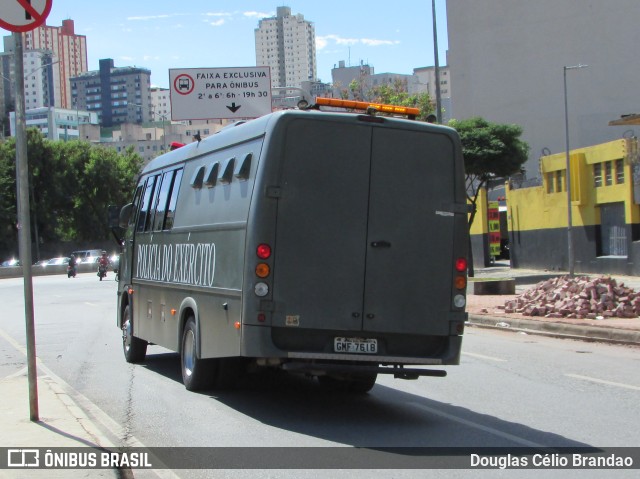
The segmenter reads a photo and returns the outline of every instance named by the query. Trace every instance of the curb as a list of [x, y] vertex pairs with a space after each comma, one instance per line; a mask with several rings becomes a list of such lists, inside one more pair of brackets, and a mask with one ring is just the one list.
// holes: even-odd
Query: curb
[[[640, 346], [640, 331], [628, 330], [605, 327], [599, 327], [552, 322], [544, 322], [526, 319], [497, 317], [469, 314], [467, 325], [492, 329], [507, 330], [567, 339], [573, 339], [585, 341]], [[505, 323], [509, 326], [501, 326]]]

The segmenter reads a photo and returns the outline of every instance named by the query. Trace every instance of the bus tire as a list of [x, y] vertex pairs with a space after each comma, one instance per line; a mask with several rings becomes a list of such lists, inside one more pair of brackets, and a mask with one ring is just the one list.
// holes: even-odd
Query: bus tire
[[215, 360], [209, 359], [202, 359], [197, 357], [197, 346], [199, 342], [199, 337], [196, 325], [195, 318], [192, 316], [188, 318], [183, 331], [180, 350], [182, 377], [186, 389], [190, 391], [196, 391], [209, 388], [213, 385], [216, 378], [216, 364]]
[[134, 336], [133, 335], [133, 316], [131, 310], [130, 305], [127, 305], [123, 313], [122, 333], [123, 341], [123, 350], [126, 361], [130, 363], [138, 363], [145, 360], [148, 342]]

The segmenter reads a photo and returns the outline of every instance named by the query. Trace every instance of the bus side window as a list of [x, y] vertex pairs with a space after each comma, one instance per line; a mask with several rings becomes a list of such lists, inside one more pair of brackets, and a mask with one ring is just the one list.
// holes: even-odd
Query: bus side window
[[182, 169], [176, 170], [176, 172], [174, 177], [165, 219], [164, 228], [165, 230], [169, 230], [173, 228], [176, 207], [179, 190], [183, 173]]
[[144, 181], [141, 182], [136, 189], [134, 196], [133, 202], [132, 203], [133, 205], [129, 219], [129, 228], [131, 228], [135, 223], [137, 217], [138, 211], [140, 204], [141, 195], [144, 188]]
[[173, 178], [175, 171], [169, 171], [164, 173], [158, 196], [152, 230], [155, 231], [162, 231], [164, 223], [168, 198], [172, 183]]
[[153, 194], [154, 190], [157, 180], [160, 175], [155, 176], [150, 178], [147, 181], [142, 201], [138, 218], [136, 232], [143, 232], [147, 229], [150, 222], [151, 208], [151, 202], [153, 198]]

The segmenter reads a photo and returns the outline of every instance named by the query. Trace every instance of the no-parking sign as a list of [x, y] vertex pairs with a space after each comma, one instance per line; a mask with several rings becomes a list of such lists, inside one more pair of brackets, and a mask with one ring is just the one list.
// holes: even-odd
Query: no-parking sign
[[26, 32], [36, 28], [44, 23], [52, 7], [52, 0], [0, 0], [0, 27], [13, 32]]

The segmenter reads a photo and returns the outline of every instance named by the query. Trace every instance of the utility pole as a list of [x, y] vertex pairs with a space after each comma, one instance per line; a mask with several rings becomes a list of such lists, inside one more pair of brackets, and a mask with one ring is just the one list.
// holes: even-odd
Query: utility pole
[[574, 66], [563, 66], [564, 86], [564, 98], [565, 120], [565, 138], [566, 146], [565, 150], [566, 160], [566, 180], [567, 206], [567, 220], [568, 262], [569, 276], [574, 277], [575, 260], [574, 241], [572, 227], [572, 204], [571, 181], [571, 164], [570, 157], [569, 134], [569, 121], [567, 91], [567, 70], [581, 69], [587, 67], [588, 65], [579, 64]]
[[14, 32], [15, 55], [16, 117], [16, 171], [19, 251], [24, 281], [24, 297], [27, 353], [30, 417], [31, 421], [39, 421], [38, 400], [36, 351], [33, 298], [31, 240], [31, 226], [29, 196], [29, 181], [26, 130], [24, 89], [24, 71], [22, 33]]
[[437, 30], [436, 13], [435, 0], [432, 0], [432, 18], [433, 24], [434, 46], [434, 66], [436, 89], [435, 87], [436, 99], [436, 112], [437, 124], [442, 124], [441, 90], [440, 92], [440, 77], [439, 66], [438, 47]]

